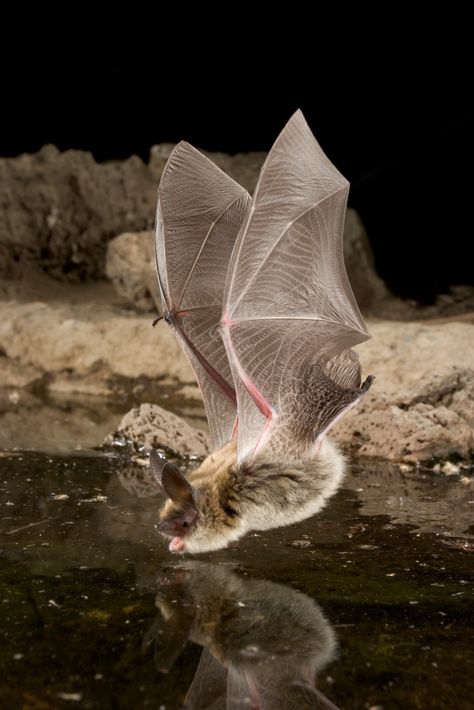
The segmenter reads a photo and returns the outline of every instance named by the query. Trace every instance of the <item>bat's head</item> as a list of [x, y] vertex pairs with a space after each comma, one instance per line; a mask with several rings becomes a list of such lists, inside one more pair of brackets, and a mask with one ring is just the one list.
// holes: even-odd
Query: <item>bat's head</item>
[[158, 528], [161, 533], [171, 538], [168, 549], [173, 552], [181, 552], [185, 550], [186, 541], [196, 525], [198, 514], [194, 489], [176, 465], [161, 458], [156, 451], [152, 450], [150, 454], [150, 468], [153, 475], [161, 485], [169, 499], [162, 511], [160, 516], [161, 520]]
[[192, 475], [189, 481], [175, 464], [160, 458], [157, 452], [153, 450], [150, 455], [150, 466], [152, 474], [160, 483], [168, 498], [160, 513], [159, 532], [169, 538], [169, 550], [174, 553], [188, 552], [192, 553], [205, 552], [225, 548], [230, 542], [239, 538], [243, 532], [238, 510], [235, 503], [230, 504], [228, 500], [232, 466], [236, 460], [224, 448], [209, 457]]

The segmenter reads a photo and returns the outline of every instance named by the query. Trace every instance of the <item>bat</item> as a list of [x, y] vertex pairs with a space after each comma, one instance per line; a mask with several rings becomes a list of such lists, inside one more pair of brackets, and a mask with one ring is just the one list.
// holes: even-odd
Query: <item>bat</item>
[[169, 551], [194, 553], [221, 549], [253, 530], [263, 530], [297, 522], [317, 513], [338, 487], [346, 467], [343, 455], [327, 435], [332, 426], [362, 398], [374, 379], [371, 375], [362, 383], [358, 356], [351, 348], [369, 338], [345, 270], [342, 239], [349, 184], [323, 153], [301, 112], [297, 110], [282, 131], [265, 160], [253, 197], [188, 143], [180, 142], [171, 153], [160, 181], [156, 223], [156, 263], [165, 321], [171, 326], [193, 368], [203, 396], [214, 452], [186, 478], [175, 465], [165, 461], [153, 450], [150, 456], [151, 471], [169, 498], [160, 514], [159, 532], [170, 538]]
[[337, 710], [336, 706], [316, 687], [316, 677], [336, 655], [337, 643], [333, 629], [317, 603], [307, 596], [288, 587], [265, 580], [243, 579], [230, 569], [221, 566], [193, 561], [171, 569], [158, 580], [155, 604], [160, 612], [143, 639], [143, 650], [153, 649], [156, 668], [161, 672], [169, 673], [189, 641], [201, 646], [203, 650], [195, 675], [186, 695], [184, 706], [187, 710], [206, 708], [316, 708]]

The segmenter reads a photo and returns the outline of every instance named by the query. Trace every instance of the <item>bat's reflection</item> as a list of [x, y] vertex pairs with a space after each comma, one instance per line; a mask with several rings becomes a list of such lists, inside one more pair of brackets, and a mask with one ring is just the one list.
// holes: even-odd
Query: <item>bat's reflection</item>
[[334, 632], [318, 604], [309, 597], [286, 586], [263, 580], [246, 580], [226, 567], [198, 562], [187, 562], [171, 568], [158, 579], [156, 605], [160, 613], [144, 638], [144, 648], [153, 646], [156, 667], [161, 672], [169, 672], [189, 640], [204, 648], [195, 676], [187, 693], [184, 707], [188, 710], [253, 708], [288, 710], [303, 708], [336, 708], [315, 686], [316, 675], [335, 656], [336, 644]]

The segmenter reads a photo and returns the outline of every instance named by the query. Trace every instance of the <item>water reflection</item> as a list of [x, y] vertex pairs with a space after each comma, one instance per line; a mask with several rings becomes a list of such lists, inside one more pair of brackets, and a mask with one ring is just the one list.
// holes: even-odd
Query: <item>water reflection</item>
[[309, 597], [286, 586], [263, 580], [246, 580], [227, 567], [198, 562], [183, 562], [161, 575], [157, 583], [156, 605], [160, 612], [144, 638], [144, 649], [153, 647], [156, 669], [165, 673], [170, 670], [190, 640], [204, 648], [195, 676], [186, 696], [185, 710], [252, 708], [291, 710], [295, 708], [337, 708], [315, 686], [317, 673], [335, 657], [336, 642], [333, 630], [317, 603]]

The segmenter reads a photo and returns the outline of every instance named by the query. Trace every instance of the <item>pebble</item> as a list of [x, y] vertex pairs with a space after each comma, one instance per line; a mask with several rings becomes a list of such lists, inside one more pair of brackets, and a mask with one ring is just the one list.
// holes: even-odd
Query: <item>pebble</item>
[[57, 697], [64, 700], [80, 702], [82, 699], [82, 693], [69, 693], [59, 692], [58, 694], [57, 692]]

